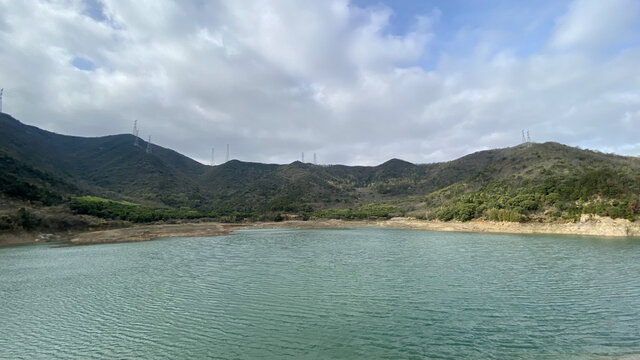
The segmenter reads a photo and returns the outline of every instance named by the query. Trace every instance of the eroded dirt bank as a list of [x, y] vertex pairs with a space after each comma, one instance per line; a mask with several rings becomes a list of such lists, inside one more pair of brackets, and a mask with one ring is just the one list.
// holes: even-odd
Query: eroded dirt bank
[[365, 227], [376, 227], [410, 229], [433, 231], [447, 231], [491, 233], [540, 234], [584, 235], [614, 237], [640, 237], [640, 223], [621, 219], [614, 219], [589, 216], [583, 216], [579, 222], [557, 223], [521, 223], [484, 221], [480, 220], [465, 222], [446, 222], [418, 220], [409, 218], [395, 218], [387, 220], [365, 221], [321, 220], [250, 223], [239, 224], [217, 223], [196, 223], [147, 225], [105, 230], [84, 232], [77, 234], [35, 234], [27, 233], [0, 235], [0, 245], [13, 245], [55, 241], [79, 245], [145, 241], [165, 237], [195, 237], [225, 235], [237, 229], [297, 228], [302, 229], [331, 229]]
[[478, 221], [463, 222], [449, 222], [427, 221], [405, 218], [395, 218], [388, 220], [366, 221], [320, 220], [271, 222], [243, 224], [202, 223], [194, 224], [154, 225], [83, 233], [71, 239], [72, 244], [89, 244], [115, 242], [143, 241], [161, 237], [187, 237], [210, 236], [229, 234], [235, 229], [259, 229], [282, 228], [317, 229], [368, 227], [377, 227], [440, 231], [448, 231], [496, 233], [547, 234], [585, 235], [615, 237], [640, 236], [640, 224], [627, 221], [629, 220], [592, 217], [585, 217], [580, 222], [570, 223], [521, 223]]
[[631, 236], [640, 237], [640, 222], [631, 222], [625, 219], [613, 219], [606, 217], [583, 215], [579, 222], [530, 223], [498, 222], [478, 220], [466, 222], [454, 222], [425, 221], [403, 218], [395, 218], [382, 222], [375, 223], [379, 226], [399, 228], [441, 231], [449, 231], [494, 233], [537, 234], [587, 235], [591, 236], [622, 237]]

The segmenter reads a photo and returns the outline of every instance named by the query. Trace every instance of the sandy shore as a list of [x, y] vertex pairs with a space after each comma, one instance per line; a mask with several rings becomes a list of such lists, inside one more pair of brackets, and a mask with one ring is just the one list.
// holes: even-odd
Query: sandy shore
[[640, 224], [630, 222], [626, 220], [595, 217], [583, 217], [580, 222], [570, 223], [523, 223], [479, 221], [461, 222], [450, 222], [428, 221], [405, 218], [394, 218], [389, 220], [367, 221], [321, 220], [272, 222], [241, 224], [203, 223], [190, 224], [153, 225], [83, 233], [69, 240], [73, 244], [89, 244], [119, 242], [142, 241], [163, 237], [193, 237], [223, 235], [231, 233], [235, 229], [259, 229], [282, 228], [313, 229], [329, 229], [365, 227], [376, 227], [439, 231], [475, 232], [482, 233], [549, 234], [582, 235], [615, 237], [640, 236]]
[[528, 223], [494, 222], [478, 220], [467, 222], [447, 222], [418, 220], [409, 218], [395, 218], [387, 220], [367, 221], [319, 220], [233, 224], [221, 223], [195, 223], [134, 226], [125, 228], [85, 232], [77, 234], [3, 234], [0, 238], [0, 245], [12, 245], [56, 241], [79, 245], [144, 241], [166, 237], [196, 237], [226, 235], [237, 229], [258, 229], [281, 228], [316, 229], [330, 229], [368, 227], [376, 227], [410, 229], [430, 231], [445, 231], [491, 233], [580, 235], [615, 237], [640, 237], [640, 223], [621, 219], [615, 219], [587, 216], [583, 216], [580, 222], [560, 223]]
[[153, 225], [135, 226], [127, 228], [114, 229], [81, 233], [69, 239], [71, 244], [91, 244], [145, 241], [165, 237], [194, 237], [213, 236], [230, 234], [235, 229], [244, 226], [240, 224], [207, 223], [188, 223], [184, 224], [171, 224]]

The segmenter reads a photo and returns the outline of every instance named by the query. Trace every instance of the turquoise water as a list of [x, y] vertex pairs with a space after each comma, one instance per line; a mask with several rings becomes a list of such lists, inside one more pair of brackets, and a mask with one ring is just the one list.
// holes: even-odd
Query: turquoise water
[[76, 247], [26, 246], [0, 249], [0, 358], [86, 359], [102, 358], [339, 359], [567, 359], [634, 358], [640, 355], [640, 240], [579, 237], [492, 235], [372, 229], [348, 230], [269, 230], [241, 231], [226, 237], [167, 239], [149, 242]]

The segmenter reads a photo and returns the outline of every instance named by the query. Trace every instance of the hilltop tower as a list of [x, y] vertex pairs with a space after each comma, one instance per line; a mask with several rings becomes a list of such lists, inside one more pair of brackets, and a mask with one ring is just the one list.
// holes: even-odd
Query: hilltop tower
[[138, 143], [139, 136], [139, 132], [137, 126], [137, 120], [134, 120], [134, 123], [132, 135], [134, 136], [134, 146], [139, 146], [139, 141]]
[[4, 112], [2, 110], [2, 102], [4, 89], [2, 89], [4, 88], [0, 89], [0, 113]]
[[151, 153], [151, 135], [150, 137], [149, 135], [147, 144], [146, 149], [146, 153]]
[[215, 159], [214, 154], [215, 156], [214, 148], [212, 148], [211, 151], [211, 161], [210, 165], [213, 166], [215, 165]]

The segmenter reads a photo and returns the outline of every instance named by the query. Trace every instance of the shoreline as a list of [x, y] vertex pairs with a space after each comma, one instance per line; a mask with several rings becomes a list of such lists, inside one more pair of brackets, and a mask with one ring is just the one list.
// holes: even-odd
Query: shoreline
[[395, 218], [384, 220], [356, 220], [350, 221], [333, 219], [327, 220], [288, 220], [279, 222], [231, 223], [208, 222], [204, 223], [161, 224], [135, 226], [122, 228], [74, 233], [44, 234], [22, 233], [21, 234], [0, 234], [0, 246], [7, 246], [53, 242], [71, 245], [84, 245], [114, 243], [147, 241], [159, 238], [184, 237], [205, 237], [231, 234], [234, 230], [290, 228], [295, 229], [343, 229], [361, 227], [375, 227], [431, 231], [512, 234], [537, 234], [617, 237], [640, 237], [640, 223], [624, 220], [584, 215], [579, 222], [557, 223], [520, 223], [477, 220], [466, 222], [452, 221], [448, 222], [419, 220], [411, 218]]

